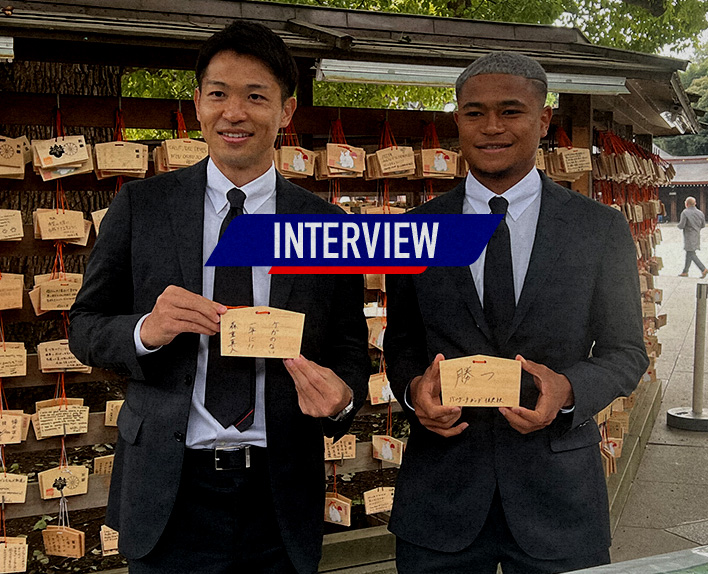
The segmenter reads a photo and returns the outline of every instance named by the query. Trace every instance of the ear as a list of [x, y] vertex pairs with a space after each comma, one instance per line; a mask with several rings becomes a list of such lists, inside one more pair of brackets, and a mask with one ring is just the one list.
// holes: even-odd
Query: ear
[[454, 111], [453, 116], [455, 122], [459, 127], [459, 111], [455, 110], [457, 111]]
[[283, 128], [287, 127], [291, 120], [297, 107], [297, 101], [293, 96], [287, 98], [283, 105], [281, 119], [280, 127]]
[[198, 87], [195, 89], [194, 96], [194, 101], [197, 120], [200, 121], [200, 109], [199, 104], [201, 95], [200, 90]]
[[545, 137], [547, 135], [550, 124], [552, 119], [553, 111], [550, 106], [545, 106], [542, 111], [540, 120], [541, 122], [541, 137]]

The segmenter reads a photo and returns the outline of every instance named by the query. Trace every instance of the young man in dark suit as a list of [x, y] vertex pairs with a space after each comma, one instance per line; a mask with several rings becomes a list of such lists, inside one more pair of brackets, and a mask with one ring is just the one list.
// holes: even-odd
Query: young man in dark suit
[[[610, 539], [607, 494], [598, 445], [601, 436], [592, 417], [617, 397], [630, 395], [648, 365], [644, 344], [636, 256], [628, 225], [620, 213], [556, 184], [535, 169], [535, 153], [550, 124], [552, 111], [546, 104], [547, 76], [538, 63], [522, 55], [493, 52], [469, 66], [457, 81], [457, 119], [462, 153], [471, 167], [465, 183], [417, 209], [417, 213], [498, 213], [506, 215], [478, 261], [465, 268], [429, 268], [420, 275], [387, 277], [388, 321], [384, 344], [390, 382], [411, 421], [411, 433], [399, 475], [390, 528], [397, 536], [397, 564], [400, 574], [444, 573], [494, 574], [500, 562], [505, 574], [550, 574], [608, 563]], [[521, 406], [517, 408], [461, 408], [441, 405], [439, 361], [478, 353], [522, 361]]]
[[[268, 268], [206, 267], [205, 263], [232, 218], [257, 213], [342, 213], [339, 209], [279, 176], [273, 164], [273, 146], [278, 130], [288, 124], [295, 110], [296, 63], [279, 37], [261, 25], [238, 21], [209, 39], [202, 47], [197, 64], [196, 110], [210, 157], [192, 167], [123, 186], [105, 217], [86, 271], [84, 284], [71, 311], [70, 347], [84, 363], [124, 371], [131, 376], [118, 422], [119, 435], [106, 523], [120, 532], [120, 551], [128, 558], [131, 574], [154, 573], [315, 573], [321, 553], [324, 502], [323, 435], [341, 436], [365, 398], [369, 371], [361, 275], [268, 275]], [[218, 350], [220, 318], [229, 306], [269, 305], [306, 314], [300, 358], [287, 360], [222, 358]]]

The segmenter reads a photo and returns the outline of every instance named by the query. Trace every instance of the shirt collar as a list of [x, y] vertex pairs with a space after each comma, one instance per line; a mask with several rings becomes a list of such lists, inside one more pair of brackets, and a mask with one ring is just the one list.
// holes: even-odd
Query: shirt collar
[[[524, 212], [540, 195], [542, 186], [541, 178], [535, 166], [523, 179], [506, 191], [502, 195], [509, 203], [508, 214], [515, 222]], [[469, 171], [466, 180], [466, 187], [465, 196], [475, 213], [480, 214], [490, 213], [489, 200], [498, 196], [479, 182]]]
[[[254, 213], [275, 193], [276, 181], [276, 171], [273, 163], [270, 168], [262, 175], [239, 188], [245, 193], [246, 197], [244, 208], [245, 213]], [[220, 214], [222, 210], [227, 210], [228, 204], [227, 192], [236, 186], [218, 169], [211, 158], [209, 158], [207, 168], [207, 176], [206, 193], [216, 213]]]

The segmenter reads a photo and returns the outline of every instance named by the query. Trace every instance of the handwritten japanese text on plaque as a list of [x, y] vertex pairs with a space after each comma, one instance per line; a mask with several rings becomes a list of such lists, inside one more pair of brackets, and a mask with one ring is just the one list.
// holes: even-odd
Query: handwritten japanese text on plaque
[[64, 405], [44, 408], [37, 411], [40, 430], [43, 437], [60, 436], [66, 434], [79, 434], [88, 432], [89, 407], [74, 405]]
[[521, 363], [518, 361], [482, 355], [477, 355], [469, 357], [440, 361], [440, 371], [442, 400], [443, 404], [452, 406], [507, 407], [519, 406], [521, 373]]
[[325, 460], [329, 460], [356, 459], [356, 435], [348, 434], [343, 436], [338, 441], [334, 442], [330, 437], [324, 437]]
[[0, 540], [0, 573], [19, 573], [26, 572], [27, 568], [28, 547], [26, 538], [22, 537], [6, 537]]
[[392, 510], [395, 488], [393, 487], [379, 487], [372, 490], [367, 491], [363, 493], [365, 508], [365, 513], [368, 515], [381, 512], [388, 512]]
[[305, 316], [304, 314], [264, 306], [233, 309], [228, 310], [221, 318], [221, 356], [257, 357], [270, 358], [295, 358], [299, 357]]

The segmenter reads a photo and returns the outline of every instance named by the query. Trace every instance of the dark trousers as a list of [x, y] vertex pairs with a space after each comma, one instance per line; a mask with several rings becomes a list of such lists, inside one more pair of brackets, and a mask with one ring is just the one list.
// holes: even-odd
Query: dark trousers
[[296, 574], [283, 545], [274, 510], [265, 454], [254, 457], [252, 468], [235, 470], [215, 470], [213, 462], [204, 457], [186, 456], [177, 499], [166, 529], [155, 548], [143, 559], [129, 561], [129, 574]]
[[685, 261], [685, 265], [682, 273], [688, 273], [691, 263], [692, 262], [696, 264], [702, 273], [706, 270], [704, 265], [697, 256], [695, 251], [686, 251]]
[[471, 545], [459, 552], [450, 553], [427, 549], [407, 542], [398, 538], [396, 544], [398, 574], [495, 574], [500, 563], [504, 574], [557, 574], [610, 563], [609, 549], [582, 556], [573, 556], [566, 559], [554, 560], [545, 560], [531, 557], [520, 548], [509, 529], [505, 518], [498, 491], [495, 495], [486, 521], [480, 533]]

